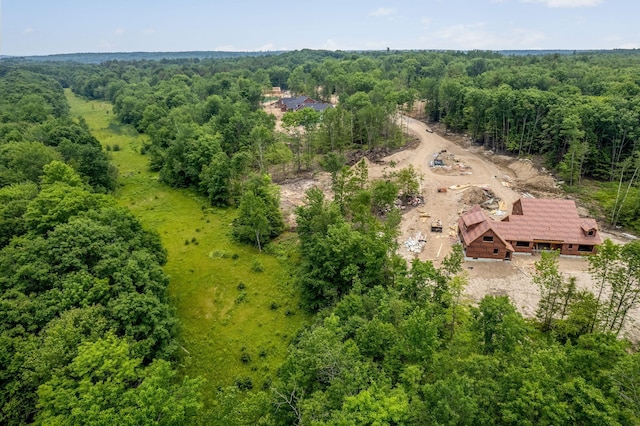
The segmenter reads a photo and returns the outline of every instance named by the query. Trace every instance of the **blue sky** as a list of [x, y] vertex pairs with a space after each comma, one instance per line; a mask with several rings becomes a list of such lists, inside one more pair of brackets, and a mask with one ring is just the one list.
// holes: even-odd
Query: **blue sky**
[[297, 1], [289, 0], [256, 1], [252, 0], [177, 0], [0, 0], [0, 55], [37, 55], [62, 53], [132, 51], [234, 50], [238, 51], [312, 49], [348, 50], [395, 49], [485, 49], [494, 50], [517, 49], [593, 49], [640, 48], [640, 26], [636, 22], [640, 14], [640, 0], [397, 0], [390, 1], [336, 0]]

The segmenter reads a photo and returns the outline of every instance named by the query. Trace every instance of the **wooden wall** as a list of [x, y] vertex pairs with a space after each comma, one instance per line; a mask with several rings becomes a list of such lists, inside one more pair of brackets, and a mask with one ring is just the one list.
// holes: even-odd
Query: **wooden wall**
[[[490, 228], [487, 232], [468, 245], [465, 249], [466, 256], [472, 258], [478, 258], [497, 259], [504, 260], [507, 250], [506, 246]], [[484, 236], [493, 236], [493, 242], [482, 241]], [[494, 253], [497, 248], [498, 253]]]
[[513, 247], [516, 253], [532, 253], [533, 251], [534, 246], [533, 242], [529, 242], [529, 247], [517, 246], [517, 241], [509, 241], [509, 242]]

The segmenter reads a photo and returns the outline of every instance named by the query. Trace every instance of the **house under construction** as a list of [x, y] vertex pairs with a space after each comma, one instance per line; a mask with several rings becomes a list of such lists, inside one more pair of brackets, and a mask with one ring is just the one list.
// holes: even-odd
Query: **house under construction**
[[559, 250], [561, 255], [586, 255], [595, 253], [601, 240], [595, 219], [581, 218], [578, 214], [574, 201], [557, 199], [531, 199], [525, 198], [515, 202], [512, 209], [512, 214], [501, 221], [493, 220], [477, 205], [458, 219], [459, 237], [468, 258], [481, 258], [510, 260], [513, 252], [532, 253], [544, 250]]

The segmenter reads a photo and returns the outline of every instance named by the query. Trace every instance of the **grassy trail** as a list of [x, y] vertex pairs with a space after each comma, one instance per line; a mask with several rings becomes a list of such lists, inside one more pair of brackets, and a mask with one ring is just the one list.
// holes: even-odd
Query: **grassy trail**
[[[275, 257], [259, 253], [254, 248], [234, 244], [230, 238], [230, 229], [235, 209], [210, 209], [204, 198], [190, 191], [171, 188], [159, 182], [157, 173], [149, 172], [147, 166], [148, 158], [138, 153], [145, 142], [145, 136], [114, 122], [111, 105], [107, 102], [89, 101], [77, 97], [67, 90], [66, 95], [71, 107], [71, 115], [84, 117], [93, 134], [105, 148], [112, 147], [112, 161], [119, 169], [119, 188], [115, 194], [119, 204], [128, 207], [145, 226], [158, 232], [168, 252], [168, 262], [164, 269], [171, 279], [169, 292], [181, 323], [179, 342], [186, 356], [182, 371], [190, 376], [201, 376], [206, 379], [205, 402], [210, 405], [219, 386], [233, 385], [237, 378], [251, 378], [254, 388], [260, 388], [264, 382], [275, 375], [275, 371], [283, 361], [289, 341], [309, 318], [298, 307], [298, 299], [292, 288], [284, 265]], [[265, 272], [253, 272], [259, 264], [263, 266]]]

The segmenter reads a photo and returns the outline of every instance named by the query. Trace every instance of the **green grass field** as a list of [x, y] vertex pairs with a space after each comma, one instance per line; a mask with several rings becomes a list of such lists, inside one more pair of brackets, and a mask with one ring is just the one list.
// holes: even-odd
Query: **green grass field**
[[[179, 339], [185, 357], [183, 367], [185, 374], [204, 377], [207, 381], [205, 392], [205, 403], [210, 407], [218, 387], [232, 385], [239, 378], [251, 378], [256, 390], [272, 377], [284, 358], [290, 340], [310, 318], [299, 308], [299, 301], [288, 274], [286, 260], [259, 253], [256, 249], [235, 244], [230, 237], [231, 224], [236, 209], [221, 209], [208, 207], [206, 200], [192, 191], [171, 188], [159, 182], [157, 173], [148, 171], [147, 164], [148, 158], [138, 153], [146, 138], [132, 129], [115, 123], [111, 107], [108, 102], [88, 101], [77, 97], [67, 90], [66, 95], [71, 107], [72, 116], [83, 116], [94, 135], [103, 145], [112, 147], [112, 161], [119, 169], [119, 187], [115, 195], [120, 204], [129, 208], [148, 229], [157, 230], [169, 254], [165, 272], [171, 277], [169, 292], [181, 324]], [[253, 272], [257, 263], [263, 266], [264, 272]], [[113, 152], [114, 144], [120, 148]]]

